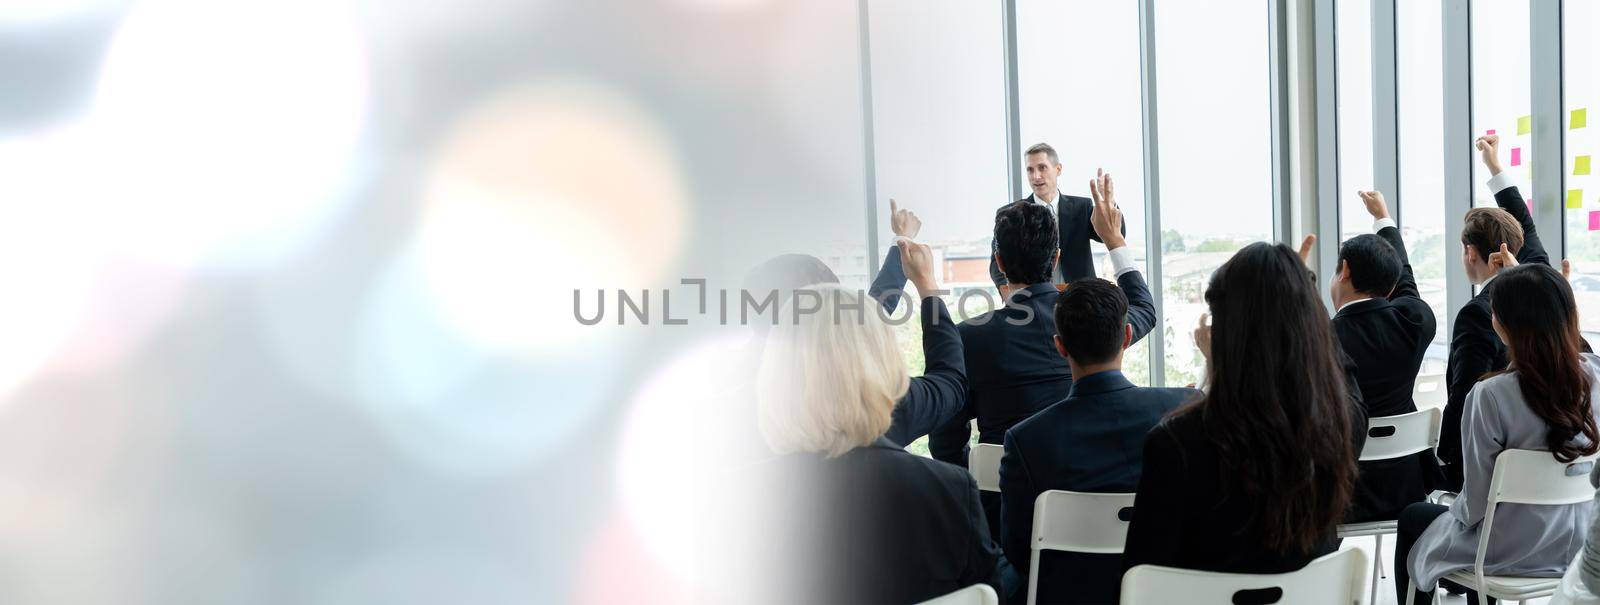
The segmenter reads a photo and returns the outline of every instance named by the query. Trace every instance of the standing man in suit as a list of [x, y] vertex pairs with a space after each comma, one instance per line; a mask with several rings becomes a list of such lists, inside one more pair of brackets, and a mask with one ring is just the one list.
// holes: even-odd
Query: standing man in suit
[[[1368, 191], [1358, 193], [1374, 221], [1374, 234], [1361, 234], [1341, 244], [1338, 255], [1338, 270], [1328, 287], [1337, 312], [1331, 322], [1339, 344], [1356, 366], [1356, 381], [1368, 418], [1416, 412], [1412, 391], [1426, 351], [1436, 332], [1436, 318], [1427, 303], [1421, 299], [1403, 241], [1381, 192]], [[1431, 451], [1404, 458], [1360, 463], [1359, 481], [1346, 522], [1394, 520], [1406, 505], [1424, 500], [1434, 466]]]
[[1492, 327], [1488, 291], [1500, 267], [1491, 263], [1491, 256], [1503, 247], [1514, 256], [1517, 263], [1550, 263], [1524, 199], [1508, 175], [1502, 171], [1498, 159], [1498, 135], [1489, 135], [1476, 139], [1475, 144], [1491, 177], [1488, 183], [1499, 208], [1473, 208], [1466, 215], [1461, 236], [1464, 267], [1469, 280], [1481, 290], [1459, 311], [1454, 325], [1447, 366], [1447, 397], [1437, 454], [1444, 467], [1444, 490], [1459, 491], [1462, 483], [1461, 419], [1467, 394], [1484, 374], [1506, 368], [1508, 360], [1505, 346]]
[[[930, 435], [930, 451], [936, 459], [966, 467], [969, 435], [968, 418], [977, 419], [980, 443], [1002, 444], [1006, 430], [1065, 397], [1072, 391], [1073, 373], [1054, 345], [1056, 330], [1052, 317], [1059, 290], [1049, 282], [1049, 271], [1059, 253], [1055, 218], [1045, 207], [1024, 201], [1007, 205], [997, 213], [995, 235], [999, 248], [995, 261], [1015, 288], [1004, 307], [969, 319], [958, 326], [964, 350], [968, 381], [968, 398], [964, 412]], [[1157, 322], [1152, 297], [1120, 232], [1122, 217], [1116, 206], [1111, 175], [1102, 173], [1091, 186], [1097, 208], [1093, 225], [1108, 246], [1119, 285], [1129, 301], [1127, 322], [1131, 327], [1130, 346], [1148, 334]], [[983, 495], [992, 530], [998, 530], [1000, 503], [998, 494], [986, 491]]]
[[[1064, 195], [1056, 185], [1063, 168], [1057, 153], [1049, 144], [1040, 143], [1028, 148], [1024, 155], [1024, 167], [1032, 192], [1031, 196], [1017, 201], [1037, 204], [1047, 208], [1056, 219], [1058, 227], [1059, 262], [1052, 267], [1046, 283], [1063, 284], [1085, 277], [1092, 277], [1096, 275], [1089, 240], [1106, 241], [1091, 226], [1091, 216], [1094, 204], [1090, 198]], [[991, 279], [1003, 295], [1018, 286], [1011, 284], [992, 256], [989, 271]], [[1119, 228], [1119, 235], [1126, 235], [1126, 224]], [[999, 250], [996, 242], [992, 247], [992, 253]]]
[[[1136, 339], [1130, 322], [1130, 300], [1118, 286], [1097, 277], [1074, 281], [1054, 303], [1054, 348], [1067, 363], [1074, 380], [1069, 396], [1007, 430], [1004, 439], [1005, 453], [1000, 465], [1001, 513], [1000, 541], [1007, 558], [1024, 581], [1030, 573], [1038, 573], [1038, 603], [1110, 603], [1116, 601], [1122, 572], [1120, 554], [1100, 555], [1048, 551], [1041, 554], [1040, 570], [1029, 570], [1034, 504], [1038, 496], [1049, 489], [1099, 493], [1132, 493], [1139, 485], [1144, 437], [1166, 414], [1185, 402], [1203, 396], [1197, 389], [1136, 387], [1121, 372], [1124, 351]], [[1013, 601], [1024, 596], [1013, 593]]]

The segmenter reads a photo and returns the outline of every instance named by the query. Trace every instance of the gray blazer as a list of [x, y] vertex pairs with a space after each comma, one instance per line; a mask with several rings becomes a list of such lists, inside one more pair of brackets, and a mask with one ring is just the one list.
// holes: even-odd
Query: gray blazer
[[[1464, 486], [1448, 514], [1439, 516], [1418, 539], [1406, 562], [1417, 586], [1429, 590], [1444, 574], [1473, 567], [1496, 455], [1507, 449], [1546, 450], [1546, 424], [1526, 405], [1515, 373], [1506, 373], [1477, 382], [1467, 397], [1461, 422]], [[1496, 509], [1495, 530], [1485, 557], [1485, 574], [1560, 577], [1583, 545], [1583, 536], [1589, 531], [1594, 501], [1570, 505], [1552, 506], [1501, 505]], [[1583, 366], [1591, 379], [1591, 406], [1600, 406], [1600, 357], [1584, 353]]]
[[[1581, 557], [1577, 560], [1580, 566], [1579, 573], [1579, 578], [1585, 587], [1593, 594], [1600, 594], [1600, 523], [1595, 523], [1592, 517]], [[1600, 489], [1600, 465], [1590, 474], [1590, 483]], [[1600, 507], [1595, 507], [1595, 514], [1600, 516]], [[1596, 498], [1600, 501], [1600, 490], [1597, 490]]]

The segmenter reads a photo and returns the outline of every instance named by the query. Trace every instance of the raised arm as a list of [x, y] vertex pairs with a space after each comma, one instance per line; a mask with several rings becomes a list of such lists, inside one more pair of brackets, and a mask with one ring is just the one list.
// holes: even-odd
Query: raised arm
[[1488, 185], [1493, 192], [1497, 205], [1512, 215], [1522, 227], [1524, 238], [1524, 245], [1516, 254], [1518, 263], [1530, 263], [1535, 262], [1551, 265], [1550, 259], [1540, 240], [1526, 202], [1508, 174], [1503, 173], [1498, 158], [1498, 135], [1489, 135], [1476, 138], [1475, 146], [1481, 153], [1483, 163], [1491, 175]]
[[1097, 240], [1104, 242], [1113, 265], [1116, 279], [1128, 300], [1128, 314], [1127, 321], [1133, 332], [1131, 344], [1136, 343], [1152, 331], [1157, 322], [1152, 296], [1140, 272], [1124, 237], [1126, 225], [1115, 197], [1114, 182], [1110, 173], [1097, 170], [1097, 177], [1090, 181], [1090, 191], [1093, 202], [1090, 221]]
[[891, 197], [891, 228], [895, 236], [895, 245], [891, 246], [884, 259], [884, 263], [869, 288], [868, 295], [882, 304], [886, 313], [893, 314], [901, 298], [901, 290], [906, 283], [907, 277], [904, 269], [901, 249], [898, 245], [902, 239], [913, 240], [920, 231], [921, 221], [912, 211], [899, 209], [896, 201]]
[[896, 405], [887, 437], [902, 447], [929, 433], [959, 414], [966, 400], [967, 384], [962, 342], [933, 277], [932, 256], [928, 246], [902, 241], [897, 245], [921, 301], [922, 346], [926, 363], [923, 376], [911, 378], [908, 392]]

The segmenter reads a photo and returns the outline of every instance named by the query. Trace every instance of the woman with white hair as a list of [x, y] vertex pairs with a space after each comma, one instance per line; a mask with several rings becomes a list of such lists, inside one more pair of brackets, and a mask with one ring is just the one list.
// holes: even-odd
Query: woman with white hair
[[998, 583], [995, 572], [1000, 552], [988, 535], [974, 479], [962, 468], [911, 454], [884, 438], [896, 402], [907, 392], [909, 380], [892, 328], [878, 315], [871, 298], [833, 284], [819, 284], [794, 292], [794, 309], [770, 332], [757, 378], [758, 421], [761, 434], [778, 458], [756, 468], [763, 497], [782, 511], [756, 532], [788, 558], [784, 565], [783, 600], [840, 603], [915, 603], [981, 582]]

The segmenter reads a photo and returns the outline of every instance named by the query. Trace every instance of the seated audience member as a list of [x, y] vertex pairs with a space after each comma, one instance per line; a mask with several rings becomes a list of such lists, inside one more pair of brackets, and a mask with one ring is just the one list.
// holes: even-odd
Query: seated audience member
[[[1600, 516], [1600, 506], [1593, 506], [1588, 530], [1583, 547], [1569, 565], [1562, 579], [1561, 586], [1551, 600], [1551, 605], [1600, 605], [1600, 525], [1594, 517]], [[1590, 483], [1597, 488], [1596, 500], [1600, 500], [1600, 464], [1590, 472]]]
[[[1051, 315], [1060, 292], [1048, 279], [1059, 254], [1055, 218], [1043, 205], [1018, 201], [1001, 209], [996, 218], [994, 239], [999, 243], [996, 259], [1014, 289], [1005, 307], [968, 319], [958, 327], [964, 350], [969, 392], [965, 411], [930, 435], [930, 452], [937, 459], [965, 467], [970, 433], [966, 420], [976, 417], [981, 443], [1001, 444], [1006, 431], [1038, 411], [1067, 397], [1072, 390], [1073, 372], [1053, 344], [1056, 331]], [[1118, 283], [1130, 302], [1128, 320], [1132, 343], [1144, 337], [1157, 322], [1150, 293], [1121, 234], [1121, 212], [1091, 212], [1091, 221], [1101, 240], [1107, 242]], [[1101, 174], [1090, 187], [1098, 208], [1116, 208], [1114, 185], [1109, 174]], [[984, 492], [984, 500], [993, 531], [998, 532], [999, 494]]]
[[1344, 516], [1356, 483], [1358, 453], [1365, 440], [1366, 418], [1359, 403], [1350, 395], [1349, 377], [1341, 366], [1328, 317], [1309, 271], [1293, 250], [1281, 244], [1255, 243], [1244, 248], [1214, 273], [1205, 294], [1214, 325], [1195, 330], [1196, 341], [1208, 361], [1205, 397], [1176, 410], [1150, 432], [1143, 445], [1143, 467], [1123, 559], [1124, 568], [1147, 564], [1236, 573], [1279, 573], [1295, 570], [1338, 547], [1336, 528]]
[[[1329, 282], [1330, 297], [1337, 309], [1332, 324], [1339, 345], [1356, 366], [1356, 378], [1368, 418], [1406, 414], [1417, 410], [1413, 400], [1414, 384], [1428, 346], [1436, 333], [1436, 321], [1430, 306], [1421, 299], [1403, 241], [1380, 191], [1359, 193], [1373, 219], [1376, 235], [1362, 234], [1348, 240], [1339, 247], [1338, 272]], [[1404, 458], [1359, 463], [1359, 479], [1346, 522], [1395, 519], [1406, 505], [1424, 500], [1436, 469], [1431, 450]]]
[[1447, 366], [1447, 399], [1437, 451], [1438, 458], [1443, 464], [1443, 490], [1458, 491], [1462, 485], [1461, 419], [1467, 394], [1484, 375], [1506, 368], [1507, 359], [1505, 346], [1492, 328], [1489, 308], [1490, 286], [1498, 270], [1490, 265], [1489, 256], [1504, 246], [1523, 264], [1550, 264], [1549, 258], [1540, 241], [1526, 203], [1508, 173], [1503, 173], [1497, 157], [1498, 135], [1477, 138], [1475, 144], [1491, 177], [1488, 183], [1499, 208], [1474, 208], [1466, 214], [1462, 231], [1463, 263], [1468, 280], [1483, 287], [1458, 313], [1453, 329]]
[[[1002, 507], [1000, 539], [1006, 557], [1024, 580], [1012, 600], [1025, 599], [1027, 573], [1038, 573], [1038, 603], [1115, 603], [1121, 572], [1120, 555], [1041, 552], [1040, 570], [1028, 569], [1035, 499], [1046, 490], [1110, 493], [1132, 493], [1140, 478], [1142, 446], [1146, 434], [1168, 413], [1186, 401], [1198, 399], [1202, 394], [1194, 389], [1137, 387], [1121, 373], [1124, 350], [1133, 342], [1133, 328], [1129, 323], [1130, 309], [1136, 305], [1138, 313], [1154, 313], [1150, 299], [1131, 300], [1112, 282], [1093, 277], [1076, 280], [1057, 298], [1054, 309], [1055, 348], [1068, 363], [1074, 380], [1069, 396], [1012, 427], [1005, 434], [1005, 452], [1000, 469]], [[1118, 212], [1112, 205], [1097, 205], [1095, 212], [1114, 217]], [[1126, 251], [1120, 238], [1105, 240], [1114, 251]]]
[[[901, 208], [892, 200], [891, 228], [896, 235], [895, 244], [889, 247], [882, 267], [868, 290], [868, 296], [882, 304], [886, 314], [894, 313], [901, 297], [900, 293], [908, 278], [916, 289], [921, 302], [922, 347], [925, 363], [923, 375], [910, 378], [910, 388], [894, 409], [893, 422], [885, 437], [902, 447], [927, 434], [960, 412], [967, 396], [966, 373], [961, 340], [933, 276], [934, 265], [929, 247], [912, 241], [920, 231], [921, 221], [911, 210]], [[839, 278], [821, 261], [813, 256], [792, 254], [777, 257], [752, 270], [746, 280], [746, 288], [758, 301], [774, 290], [784, 295], [809, 284], [837, 284]], [[773, 308], [751, 322], [758, 335], [763, 335], [781, 311]], [[752, 353], [748, 358], [759, 361], [759, 355]], [[763, 346], [759, 339], [752, 346]]]
[[974, 479], [963, 469], [909, 453], [882, 436], [890, 427], [892, 409], [910, 386], [893, 331], [874, 311], [860, 294], [834, 285], [816, 285], [823, 301], [819, 312], [784, 318], [768, 337], [756, 381], [759, 432], [778, 457], [750, 468], [757, 484], [741, 493], [757, 493], [769, 506], [771, 524], [748, 528], [750, 552], [735, 552], [736, 557], [774, 558], [781, 575], [769, 585], [776, 592], [765, 597], [785, 601], [843, 603], [916, 603], [977, 583], [995, 581], [999, 552], [987, 532]]
[[[1430, 603], [1432, 587], [1450, 572], [1473, 568], [1496, 456], [1508, 449], [1548, 450], [1556, 461], [1568, 462], [1595, 452], [1600, 442], [1595, 416], [1600, 395], [1600, 358], [1581, 352], [1577, 310], [1570, 286], [1556, 270], [1538, 263], [1501, 270], [1490, 293], [1494, 329], [1508, 345], [1509, 368], [1479, 382], [1468, 394], [1461, 424], [1464, 484], [1458, 498], [1448, 507], [1423, 502], [1408, 506], [1400, 516], [1394, 569], [1397, 597], [1403, 603], [1409, 578], [1419, 587], [1416, 603]], [[1486, 575], [1559, 577], [1582, 546], [1579, 538], [1589, 529], [1592, 501], [1573, 505], [1540, 506], [1505, 504], [1497, 507], [1492, 540], [1483, 562]]]

